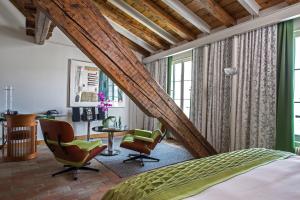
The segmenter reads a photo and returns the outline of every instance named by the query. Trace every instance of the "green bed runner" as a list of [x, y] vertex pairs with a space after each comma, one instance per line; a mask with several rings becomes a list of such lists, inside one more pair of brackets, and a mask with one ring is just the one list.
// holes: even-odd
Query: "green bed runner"
[[249, 149], [220, 154], [214, 156], [192, 160], [140, 174], [136, 176], [132, 177], [108, 191], [101, 200], [177, 200], [186, 198], [195, 195], [216, 184], [248, 171], [259, 166], [264, 165], [273, 161], [286, 158], [295, 155], [287, 152], [257, 148], [255, 149]]

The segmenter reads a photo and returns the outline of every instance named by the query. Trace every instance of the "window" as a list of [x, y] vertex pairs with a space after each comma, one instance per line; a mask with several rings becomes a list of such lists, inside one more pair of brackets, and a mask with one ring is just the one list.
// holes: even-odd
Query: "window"
[[171, 68], [171, 82], [170, 95], [177, 105], [182, 109], [185, 114], [189, 117], [190, 107], [190, 97], [191, 89], [192, 61], [190, 56], [186, 58], [174, 61]]
[[295, 114], [294, 123], [294, 131], [296, 135], [300, 135], [300, 34], [298, 31], [298, 35], [296, 31], [295, 46], [295, 72], [294, 92], [294, 116]]

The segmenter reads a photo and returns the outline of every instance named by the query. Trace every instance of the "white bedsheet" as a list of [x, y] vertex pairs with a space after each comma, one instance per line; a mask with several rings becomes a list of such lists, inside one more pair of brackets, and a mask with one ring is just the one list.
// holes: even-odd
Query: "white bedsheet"
[[244, 174], [242, 174], [210, 188], [197, 195], [184, 199], [187, 200], [300, 200], [300, 156], [296, 156], [283, 160], [279, 160], [252, 170]]

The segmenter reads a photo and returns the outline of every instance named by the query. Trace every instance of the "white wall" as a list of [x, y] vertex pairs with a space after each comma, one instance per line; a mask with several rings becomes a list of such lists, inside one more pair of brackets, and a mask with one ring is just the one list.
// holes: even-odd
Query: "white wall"
[[[89, 60], [79, 49], [75, 47], [71, 41], [56, 27], [52, 36], [44, 45], [38, 45], [33, 43], [33, 38], [25, 35], [25, 19], [21, 13], [7, 0], [0, 0], [0, 112], [3, 112], [5, 108], [5, 94], [3, 89], [5, 85], [12, 85], [15, 87], [14, 94], [14, 109], [21, 113], [37, 113], [52, 109], [56, 109], [63, 114], [69, 116], [65, 119], [70, 121], [71, 113], [71, 109], [67, 108], [68, 64], [69, 59]], [[128, 125], [128, 100], [126, 97], [126, 108], [110, 108], [109, 115], [121, 116], [123, 125]], [[81, 122], [73, 124], [77, 135], [85, 134], [86, 130], [85, 123]], [[40, 131], [37, 138], [42, 139]], [[94, 122], [93, 127], [101, 122]]]

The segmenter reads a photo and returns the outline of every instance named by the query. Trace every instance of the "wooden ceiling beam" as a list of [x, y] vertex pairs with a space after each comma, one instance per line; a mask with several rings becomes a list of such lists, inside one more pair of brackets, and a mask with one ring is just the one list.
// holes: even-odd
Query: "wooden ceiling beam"
[[195, 0], [191, 2], [189, 6], [194, 6], [200, 9], [204, 9], [219, 21], [227, 27], [229, 27], [236, 24], [236, 20], [226, 11], [217, 3], [213, 0]]
[[210, 144], [205, 140], [201, 134], [183, 112], [162, 88], [158, 84], [151, 75], [124, 42], [118, 33], [113, 29], [95, 6], [90, 0], [36, 0], [39, 9], [43, 11], [67, 36], [70, 39], [110, 78], [148, 115], [157, 118], [180, 139], [185, 147], [196, 157], [203, 157], [215, 154], [217, 153]]
[[188, 21], [201, 31], [205, 33], [210, 33], [210, 26], [203, 20], [197, 15], [189, 9], [182, 3], [178, 0], [162, 0], [163, 2], [171, 8]]
[[101, 0], [93, 0], [95, 4], [104, 16], [105, 16], [113, 21], [126, 29], [152, 46], [156, 48], [156, 50], [161, 49], [167, 49], [171, 46], [169, 44], [154, 33], [138, 22], [132, 18], [110, 4]]
[[36, 43], [41, 45], [45, 43], [45, 39], [46, 40], [50, 29], [51, 23], [50, 19], [43, 13], [38, 10], [36, 14], [35, 23], [35, 41]]
[[136, 20], [142, 24], [165, 40], [172, 44], [176, 44], [178, 41], [173, 35], [162, 28], [140, 13], [132, 7], [125, 2], [124, 1], [116, 0], [108, 0], [108, 2], [109, 2], [124, 12], [129, 15]]
[[255, 0], [238, 0], [238, 1], [248, 12], [250, 14], [253, 16], [257, 16], [259, 15], [259, 11], [261, 7], [260, 6]]
[[53, 30], [55, 27], [52, 22], [48, 28], [47, 35], [44, 28], [42, 27], [47, 28], [43, 26], [47, 24], [43, 24], [42, 26], [37, 24], [37, 22], [43, 23], [39, 21], [36, 20], [40, 20], [42, 19], [37, 19], [37, 12], [38, 12], [32, 0], [10, 0], [11, 3], [24, 15], [25, 19], [25, 21], [26, 35], [35, 37], [35, 41], [39, 44], [43, 44], [45, 40], [50, 38], [52, 35]]
[[156, 16], [159, 20], [164, 22], [166, 26], [173, 30], [182, 38], [189, 41], [195, 39], [196, 37], [195, 35], [191, 33], [191, 31], [186, 28], [185, 25], [182, 24], [177, 20], [171, 16], [169, 15], [156, 4], [151, 0], [136, 0], [136, 3], [140, 4], [142, 6], [146, 9], [151, 13]]

